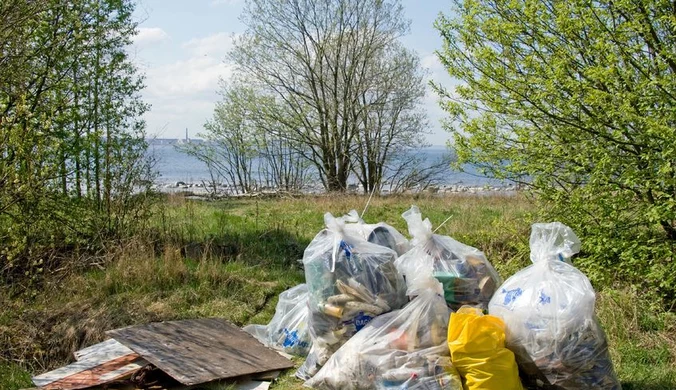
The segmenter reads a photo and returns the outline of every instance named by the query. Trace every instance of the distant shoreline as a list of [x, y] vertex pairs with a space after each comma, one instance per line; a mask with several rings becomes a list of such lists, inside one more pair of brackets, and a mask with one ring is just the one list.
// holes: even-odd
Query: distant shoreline
[[[208, 142], [201, 138], [145, 138], [145, 140], [149, 146], [158, 145], [178, 145], [188, 143], [203, 143]], [[438, 150], [442, 149], [450, 151], [447, 145], [431, 145], [422, 147], [422, 149], [433, 149]]]
[[[387, 190], [381, 191], [380, 196], [397, 195], [406, 195], [419, 194], [438, 195], [463, 194], [470, 195], [474, 194], [478, 195], [501, 194], [509, 196], [514, 195], [522, 190], [513, 184], [509, 184], [502, 186], [471, 186], [459, 184], [445, 185], [432, 186], [422, 189], [416, 188], [400, 192], [391, 192]], [[214, 198], [226, 198], [289, 195], [290, 194], [299, 196], [308, 195], [324, 195], [331, 194], [322, 188], [310, 188], [295, 192], [290, 192], [279, 190], [272, 188], [264, 188], [258, 191], [247, 193], [237, 193], [225, 186], [218, 186]], [[199, 183], [177, 182], [172, 184], [156, 184], [152, 187], [156, 192], [167, 194], [181, 194], [187, 196], [203, 198], [212, 198], [211, 193]], [[366, 194], [358, 187], [347, 190], [346, 193], [353, 195]]]

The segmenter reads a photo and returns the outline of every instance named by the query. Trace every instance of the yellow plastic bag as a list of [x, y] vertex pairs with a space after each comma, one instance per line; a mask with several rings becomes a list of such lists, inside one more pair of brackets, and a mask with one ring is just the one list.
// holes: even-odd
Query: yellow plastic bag
[[505, 326], [503, 321], [495, 316], [483, 315], [479, 309], [468, 307], [462, 307], [455, 313], [451, 314], [448, 332], [448, 344], [450, 349], [452, 362], [463, 378], [465, 390], [522, 390], [514, 354], [505, 347]]

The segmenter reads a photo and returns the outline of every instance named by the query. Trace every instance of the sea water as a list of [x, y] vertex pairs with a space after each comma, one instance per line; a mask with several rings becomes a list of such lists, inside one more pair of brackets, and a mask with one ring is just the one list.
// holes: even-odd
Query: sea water
[[[159, 187], [175, 185], [175, 183], [182, 182], [187, 184], [194, 183], [210, 182], [211, 175], [206, 165], [195, 157], [178, 150], [175, 144], [166, 144], [151, 142], [148, 148], [148, 153], [155, 161], [155, 170], [158, 174], [156, 181]], [[449, 166], [438, 184], [443, 187], [477, 188], [494, 187], [507, 188], [511, 183], [483, 176], [476, 167], [466, 163], [461, 171], [454, 170]], [[447, 147], [436, 146], [422, 149], [423, 159], [427, 164], [432, 164], [450, 153]], [[349, 184], [358, 183], [356, 177], [349, 178]]]

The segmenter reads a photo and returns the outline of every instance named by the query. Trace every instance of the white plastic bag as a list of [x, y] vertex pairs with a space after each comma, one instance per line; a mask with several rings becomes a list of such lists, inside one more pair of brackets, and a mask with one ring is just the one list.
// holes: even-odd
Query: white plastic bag
[[614, 372], [605, 335], [594, 314], [595, 293], [587, 277], [570, 263], [569, 258], [580, 251], [580, 241], [570, 228], [558, 222], [543, 224], [533, 224], [530, 240], [532, 265], [518, 272], [507, 280], [498, 290], [489, 304], [489, 313], [503, 319], [507, 328], [507, 347], [512, 349], [523, 372], [528, 376], [524, 379], [532, 383], [539, 380], [562, 389], [621, 389], [620, 384]]
[[397, 255], [402, 255], [410, 249], [409, 240], [393, 227], [383, 222], [372, 224], [367, 224], [359, 216], [356, 210], [351, 210], [348, 214], [343, 217], [346, 231], [353, 233], [360, 236], [369, 242], [387, 247], [397, 252]]
[[309, 308], [308, 304], [309, 292], [306, 284], [301, 284], [281, 293], [275, 310], [275, 314], [268, 325], [247, 325], [242, 329], [251, 334], [266, 346], [294, 355], [301, 356], [306, 356], [311, 346], [311, 340], [308, 326], [309, 316]]
[[441, 294], [442, 290], [441, 285], [433, 279], [434, 287], [421, 290], [419, 295], [403, 308], [377, 317], [339, 349], [313, 378], [305, 383], [307, 387], [319, 389], [462, 389], [460, 377], [450, 363], [450, 353], [446, 343], [446, 336], [450, 312]]
[[310, 297], [310, 332], [312, 340], [312, 346], [305, 363], [296, 374], [301, 379], [310, 379], [338, 348], [376, 316], [401, 307], [406, 301], [404, 280], [393, 265], [397, 255], [393, 250], [369, 242], [345, 229], [345, 220], [327, 213], [325, 217], [326, 229], [319, 233], [305, 250], [303, 260]]
[[418, 285], [424, 285], [429, 277], [433, 276], [439, 280], [444, 287], [444, 295], [448, 304], [455, 310], [463, 305], [471, 305], [486, 308], [496, 288], [501, 282], [500, 277], [482, 252], [477, 249], [459, 242], [450, 237], [433, 234], [432, 227], [429, 219], [422, 220], [420, 211], [416, 206], [412, 206], [410, 210], [406, 211], [402, 216], [407, 222], [413, 248], [396, 260], [395, 264], [400, 273], [405, 277], [410, 293], [415, 296]]

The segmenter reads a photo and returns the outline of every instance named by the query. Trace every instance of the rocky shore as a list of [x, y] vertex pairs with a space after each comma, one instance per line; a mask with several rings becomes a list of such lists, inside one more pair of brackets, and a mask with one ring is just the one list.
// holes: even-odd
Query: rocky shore
[[[285, 191], [272, 187], [262, 187], [256, 191], [248, 193], [243, 193], [230, 186], [220, 184], [215, 187], [201, 183], [177, 181], [172, 183], [156, 183], [152, 188], [161, 193], [165, 193], [190, 195], [198, 197], [245, 197], [265, 195], [275, 195], [289, 193]], [[480, 195], [497, 194], [514, 194], [521, 189], [516, 184], [510, 183], [503, 185], [488, 185], [480, 186], [458, 183], [442, 185], [430, 186], [424, 188], [420, 187], [415, 187], [405, 191], [402, 193], [411, 194], [421, 193], [432, 194], [476, 194]], [[322, 187], [308, 187], [295, 194], [302, 195], [313, 195], [322, 194], [326, 192]], [[348, 187], [348, 193], [363, 193], [361, 185], [351, 184]], [[381, 195], [390, 195], [396, 193], [385, 189], [381, 193]]]

